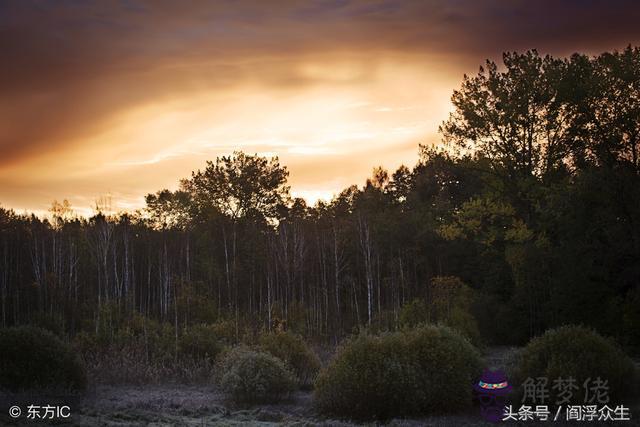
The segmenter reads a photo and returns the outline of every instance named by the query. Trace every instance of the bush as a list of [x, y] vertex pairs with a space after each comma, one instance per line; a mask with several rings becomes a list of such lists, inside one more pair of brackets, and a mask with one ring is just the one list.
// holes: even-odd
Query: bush
[[430, 299], [428, 304], [421, 299], [415, 299], [402, 307], [399, 314], [399, 323], [401, 327], [414, 327], [423, 323], [434, 323], [446, 325], [460, 332], [476, 346], [481, 345], [481, 338], [476, 320], [472, 313], [472, 307], [475, 297], [473, 290], [456, 277], [451, 276], [443, 277], [439, 276], [433, 278], [429, 286]]
[[140, 316], [134, 316], [126, 325], [122, 326], [110, 336], [97, 336], [93, 333], [81, 332], [74, 337], [73, 345], [77, 352], [83, 355], [88, 371], [88, 376], [92, 383], [111, 384], [142, 384], [170, 382], [190, 384], [199, 384], [208, 383], [213, 375], [215, 358], [222, 348], [212, 331], [213, 325], [191, 327], [180, 336], [178, 342], [178, 354], [176, 355], [175, 329], [168, 323], [163, 324]]
[[581, 404], [584, 400], [583, 383], [588, 379], [594, 380], [598, 377], [604, 380], [608, 381], [609, 393], [612, 403], [620, 404], [619, 399], [630, 396], [634, 390], [635, 367], [631, 359], [625, 355], [617, 345], [592, 330], [579, 326], [565, 326], [550, 330], [541, 336], [532, 339], [526, 347], [519, 353], [516, 365], [514, 380], [516, 384], [520, 384], [528, 378], [547, 377], [552, 404], [556, 401], [557, 397], [552, 387], [553, 381], [557, 378], [574, 378], [578, 387], [574, 392], [570, 404]]
[[82, 360], [72, 351], [71, 347], [62, 341], [50, 332], [39, 328], [28, 326], [0, 329], [0, 386], [14, 392], [31, 389], [66, 390], [84, 390], [86, 386], [86, 371]]
[[[145, 350], [142, 355], [144, 361], [156, 361], [168, 364], [174, 360], [176, 351], [175, 327], [169, 322], [162, 323], [146, 317], [136, 312], [128, 318], [114, 321], [113, 328], [109, 326], [104, 317], [97, 332], [93, 328], [77, 333], [73, 340], [74, 347], [81, 352], [84, 357], [93, 356], [116, 351], [125, 353], [132, 347], [141, 347]], [[108, 312], [104, 305], [102, 310]]]
[[184, 384], [209, 384], [215, 370], [213, 361], [209, 358], [196, 359], [190, 356], [185, 356], [175, 359], [172, 354], [164, 358], [148, 358], [146, 348], [143, 340], [134, 340], [126, 345], [111, 345], [98, 352], [90, 352], [85, 356], [89, 377], [92, 383], [117, 385], [126, 384], [133, 384], [137, 385], [177, 383]]
[[407, 303], [402, 306], [399, 313], [399, 322], [402, 327], [414, 327], [424, 323], [428, 323], [429, 319], [429, 308], [423, 300], [417, 298]]
[[280, 400], [294, 390], [296, 382], [294, 376], [281, 360], [270, 354], [251, 350], [245, 347], [237, 347], [223, 353], [216, 368], [220, 387], [229, 399], [237, 403], [272, 403]]
[[198, 359], [210, 358], [214, 360], [223, 348], [216, 334], [216, 329], [211, 325], [198, 325], [192, 326], [185, 330], [179, 340], [179, 346], [180, 354], [192, 357]]
[[392, 331], [396, 330], [398, 325], [397, 317], [397, 313], [392, 310], [383, 310], [374, 312], [370, 323], [362, 326], [363, 332], [365, 328], [368, 333], [375, 334]]
[[62, 314], [51, 314], [44, 312], [46, 313], [36, 313], [30, 316], [30, 320], [29, 325], [34, 327], [43, 329], [51, 332], [58, 337], [64, 336], [65, 327], [64, 318]]
[[340, 417], [360, 419], [385, 419], [396, 416], [454, 412], [465, 408], [472, 403], [472, 384], [482, 369], [478, 352], [463, 336], [448, 327], [427, 325], [416, 329], [378, 335], [359, 335], [342, 345], [328, 367], [321, 372], [316, 382], [314, 401], [321, 412]]
[[289, 332], [274, 332], [260, 335], [259, 344], [262, 350], [282, 360], [295, 375], [300, 386], [308, 386], [312, 384], [320, 368], [320, 361], [316, 354], [311, 350], [300, 336]]
[[431, 296], [430, 320], [435, 323], [442, 323], [460, 332], [465, 336], [470, 339], [473, 344], [480, 345], [480, 336], [476, 320], [471, 313], [471, 309], [475, 298], [475, 294], [471, 288], [462, 282], [458, 277], [450, 276], [440, 276], [432, 279], [429, 289]]
[[211, 329], [221, 342], [228, 345], [237, 344], [238, 342], [238, 338], [242, 337], [243, 328], [240, 328], [240, 337], [237, 336], [236, 325], [234, 321], [230, 320], [220, 320], [210, 325]]

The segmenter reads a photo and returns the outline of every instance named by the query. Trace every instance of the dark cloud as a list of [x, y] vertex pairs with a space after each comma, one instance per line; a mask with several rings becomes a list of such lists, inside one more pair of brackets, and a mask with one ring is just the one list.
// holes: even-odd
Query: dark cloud
[[[79, 140], [108, 127], [120, 112], [177, 94], [250, 82], [282, 87], [314, 84], [314, 80], [298, 73], [295, 63], [301, 58], [336, 54], [368, 65], [386, 54], [401, 53], [421, 57], [436, 56], [447, 60], [440, 66], [461, 72], [489, 57], [495, 57], [505, 50], [536, 48], [542, 51], [560, 54], [576, 51], [597, 52], [640, 42], [640, 3], [633, 1], [462, 1], [317, 1], [313, 2], [151, 1], [15, 1], [0, 2], [0, 166]], [[354, 78], [367, 79], [366, 73]]]

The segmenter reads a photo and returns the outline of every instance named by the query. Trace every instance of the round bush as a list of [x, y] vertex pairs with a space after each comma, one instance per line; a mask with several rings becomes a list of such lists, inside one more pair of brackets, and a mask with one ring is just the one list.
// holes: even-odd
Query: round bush
[[364, 419], [386, 419], [390, 417], [453, 412], [466, 408], [472, 401], [472, 385], [482, 367], [478, 352], [463, 336], [448, 327], [425, 325], [416, 329], [378, 335], [360, 335], [343, 344], [327, 368], [321, 372], [316, 382], [314, 398], [317, 409], [327, 414], [345, 418]]
[[552, 404], [556, 401], [557, 397], [552, 387], [554, 380], [558, 378], [568, 379], [573, 378], [578, 389], [574, 390], [570, 404], [582, 404], [584, 400], [584, 382], [588, 379], [594, 380], [598, 377], [608, 382], [609, 394], [612, 403], [619, 404], [618, 399], [626, 397], [633, 393], [636, 372], [633, 362], [616, 344], [600, 335], [594, 331], [580, 326], [565, 326], [550, 330], [542, 335], [534, 338], [529, 343], [518, 355], [514, 375], [515, 384], [521, 384], [528, 378], [547, 377]]
[[0, 329], [0, 386], [13, 392], [32, 389], [47, 390], [84, 390], [86, 386], [86, 371], [83, 362], [72, 350], [70, 346], [63, 342], [50, 332], [36, 327], [25, 326]]
[[281, 360], [270, 354], [251, 350], [245, 347], [237, 347], [222, 354], [216, 369], [220, 387], [229, 399], [237, 403], [271, 403], [279, 401], [294, 390], [296, 383], [294, 375], [290, 372]]
[[309, 348], [304, 340], [299, 336], [289, 332], [276, 332], [261, 335], [259, 342], [261, 349], [283, 361], [297, 377], [299, 385], [304, 386], [308, 386], [312, 384], [320, 368], [320, 361], [316, 354]]
[[179, 340], [179, 345], [180, 353], [198, 359], [208, 358], [215, 359], [223, 347], [217, 336], [213, 325], [198, 325], [192, 326], [185, 330]]

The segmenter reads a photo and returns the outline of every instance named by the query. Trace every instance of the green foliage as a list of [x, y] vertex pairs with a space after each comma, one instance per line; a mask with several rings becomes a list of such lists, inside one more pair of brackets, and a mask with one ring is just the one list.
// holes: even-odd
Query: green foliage
[[388, 309], [386, 310], [377, 311], [373, 314], [371, 324], [366, 326], [366, 330], [370, 333], [378, 333], [388, 331], [392, 331], [397, 329], [398, 320], [397, 315], [393, 310]]
[[114, 327], [110, 332], [106, 329], [97, 337], [99, 344], [95, 350], [99, 352], [109, 352], [115, 349], [125, 349], [131, 347], [137, 347], [144, 348], [145, 354], [145, 359], [161, 362], [165, 362], [175, 358], [176, 352], [175, 327], [167, 322], [161, 322], [136, 314], [116, 328]]
[[168, 382], [195, 383], [207, 383], [212, 376], [215, 358], [224, 347], [224, 342], [218, 335], [219, 325], [197, 325], [189, 326], [179, 334], [177, 343], [173, 325], [158, 322], [140, 315], [134, 315], [110, 334], [97, 335], [84, 331], [74, 337], [73, 345], [77, 352], [83, 355], [87, 365], [90, 377], [93, 382], [107, 384], [142, 384]]
[[402, 327], [414, 327], [420, 324], [429, 322], [430, 318], [428, 305], [421, 299], [415, 299], [401, 307], [399, 314], [399, 322]]
[[[574, 378], [579, 389], [575, 390], [573, 403], [580, 403], [584, 401], [584, 390], [582, 386], [587, 379], [594, 380], [598, 377], [608, 382], [611, 401], [617, 404], [623, 403], [619, 399], [627, 397], [633, 393], [634, 381], [636, 373], [633, 362], [617, 345], [592, 330], [579, 326], [563, 326], [549, 331], [531, 340], [527, 346], [519, 353], [515, 374], [514, 382], [519, 385], [527, 378], [547, 377], [550, 382], [557, 378]], [[554, 390], [551, 399], [555, 400]]]
[[59, 337], [63, 337], [65, 332], [64, 323], [64, 318], [58, 313], [54, 314], [46, 313], [37, 313], [31, 317], [30, 322], [30, 326], [43, 329], [51, 332], [55, 335]]
[[229, 399], [237, 403], [246, 404], [276, 402], [288, 396], [295, 388], [296, 380], [293, 374], [286, 366], [283, 361], [270, 354], [252, 350], [246, 347], [236, 347], [221, 354], [216, 365], [217, 378], [221, 389]]
[[236, 329], [234, 321], [222, 320], [212, 323], [190, 324], [181, 328], [176, 338], [175, 325], [167, 322], [160, 322], [137, 313], [127, 316], [122, 315], [110, 305], [105, 304], [101, 312], [102, 322], [97, 334], [93, 331], [82, 331], [73, 338], [73, 345], [77, 352], [83, 356], [87, 364], [90, 378], [95, 382], [113, 384], [142, 384], [166, 381], [189, 383], [205, 383], [211, 378], [216, 358], [225, 347], [236, 343]]
[[510, 233], [511, 227], [518, 229], [523, 228], [514, 217], [514, 209], [509, 204], [490, 198], [475, 198], [464, 203], [459, 211], [457, 211], [452, 222], [441, 226], [438, 231], [441, 236], [447, 240], [462, 239], [473, 239], [486, 246], [506, 240]]
[[198, 359], [207, 358], [215, 359], [223, 348], [223, 346], [216, 334], [217, 328], [213, 325], [202, 324], [192, 326], [185, 329], [179, 339], [179, 350], [182, 355], [187, 355]]
[[316, 354], [312, 351], [302, 337], [289, 332], [275, 332], [273, 333], [265, 333], [260, 336], [259, 341], [260, 348], [283, 361], [297, 377], [299, 385], [303, 386], [307, 386], [312, 384], [320, 368], [320, 361]]
[[460, 332], [478, 346], [480, 343], [480, 336], [476, 321], [471, 312], [471, 307], [474, 296], [471, 288], [466, 285], [457, 277], [439, 277], [432, 278], [430, 289], [431, 299], [431, 321], [447, 325]]
[[87, 383], [86, 371], [84, 364], [77, 354], [73, 352], [70, 346], [62, 341], [50, 332], [39, 328], [25, 326], [0, 329], [0, 387], [13, 391], [17, 391], [33, 389], [48, 390], [85, 390]]
[[404, 305], [401, 309], [399, 315], [399, 322], [401, 327], [414, 327], [423, 323], [438, 323], [449, 326], [466, 336], [474, 345], [480, 345], [481, 339], [476, 320], [471, 312], [473, 300], [473, 291], [457, 277], [434, 277], [429, 287], [430, 299], [430, 304], [421, 299], [416, 299]]
[[238, 343], [238, 338], [236, 332], [236, 326], [233, 320], [220, 320], [210, 325], [210, 327], [214, 334], [225, 344], [229, 345]]
[[289, 304], [287, 315], [286, 323], [286, 327], [296, 333], [302, 335], [306, 335], [308, 331], [307, 330], [306, 319], [309, 315], [308, 310], [300, 301], [294, 301]]
[[72, 348], [81, 355], [85, 355], [91, 352], [95, 352], [99, 345], [98, 341], [95, 335], [84, 331], [77, 333], [73, 339], [72, 344]]
[[180, 287], [179, 294], [177, 301], [177, 305], [178, 313], [182, 314], [181, 318], [183, 318], [185, 323], [190, 324], [212, 324], [216, 322], [219, 316], [216, 304], [216, 300], [213, 294], [211, 287], [202, 282], [183, 282]]
[[472, 403], [471, 386], [481, 368], [481, 361], [476, 349], [458, 333], [447, 327], [427, 325], [412, 330], [378, 335], [361, 335], [351, 339], [342, 345], [328, 367], [322, 370], [316, 382], [314, 398], [320, 412], [340, 417], [363, 419], [387, 419], [391, 417], [438, 413], [450, 413], [465, 409]]

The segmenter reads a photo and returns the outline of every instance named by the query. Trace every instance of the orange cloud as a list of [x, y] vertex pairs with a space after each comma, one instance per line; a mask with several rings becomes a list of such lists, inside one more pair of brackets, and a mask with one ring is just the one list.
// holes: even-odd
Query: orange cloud
[[564, 54], [577, 50], [594, 52], [639, 42], [640, 7], [631, 2], [581, 4], [579, 9], [568, 2], [517, 2], [506, 5], [502, 2], [406, 2], [382, 1], [284, 2], [267, 6], [262, 2], [164, 2], [126, 1], [63, 3], [8, 2], [0, 4], [0, 162], [0, 203], [17, 209], [44, 210], [54, 198], [69, 198], [76, 207], [87, 207], [100, 195], [111, 191], [115, 206], [126, 210], [142, 204], [145, 193], [176, 186], [178, 179], [203, 166], [204, 161], [237, 149], [278, 156], [291, 169], [292, 190], [311, 199], [337, 192], [346, 185], [363, 182], [373, 166], [380, 164], [391, 168], [415, 161], [418, 143], [437, 141], [436, 129], [449, 110], [449, 96], [465, 72], [473, 72], [486, 56], [496, 58], [503, 50], [533, 48]]

